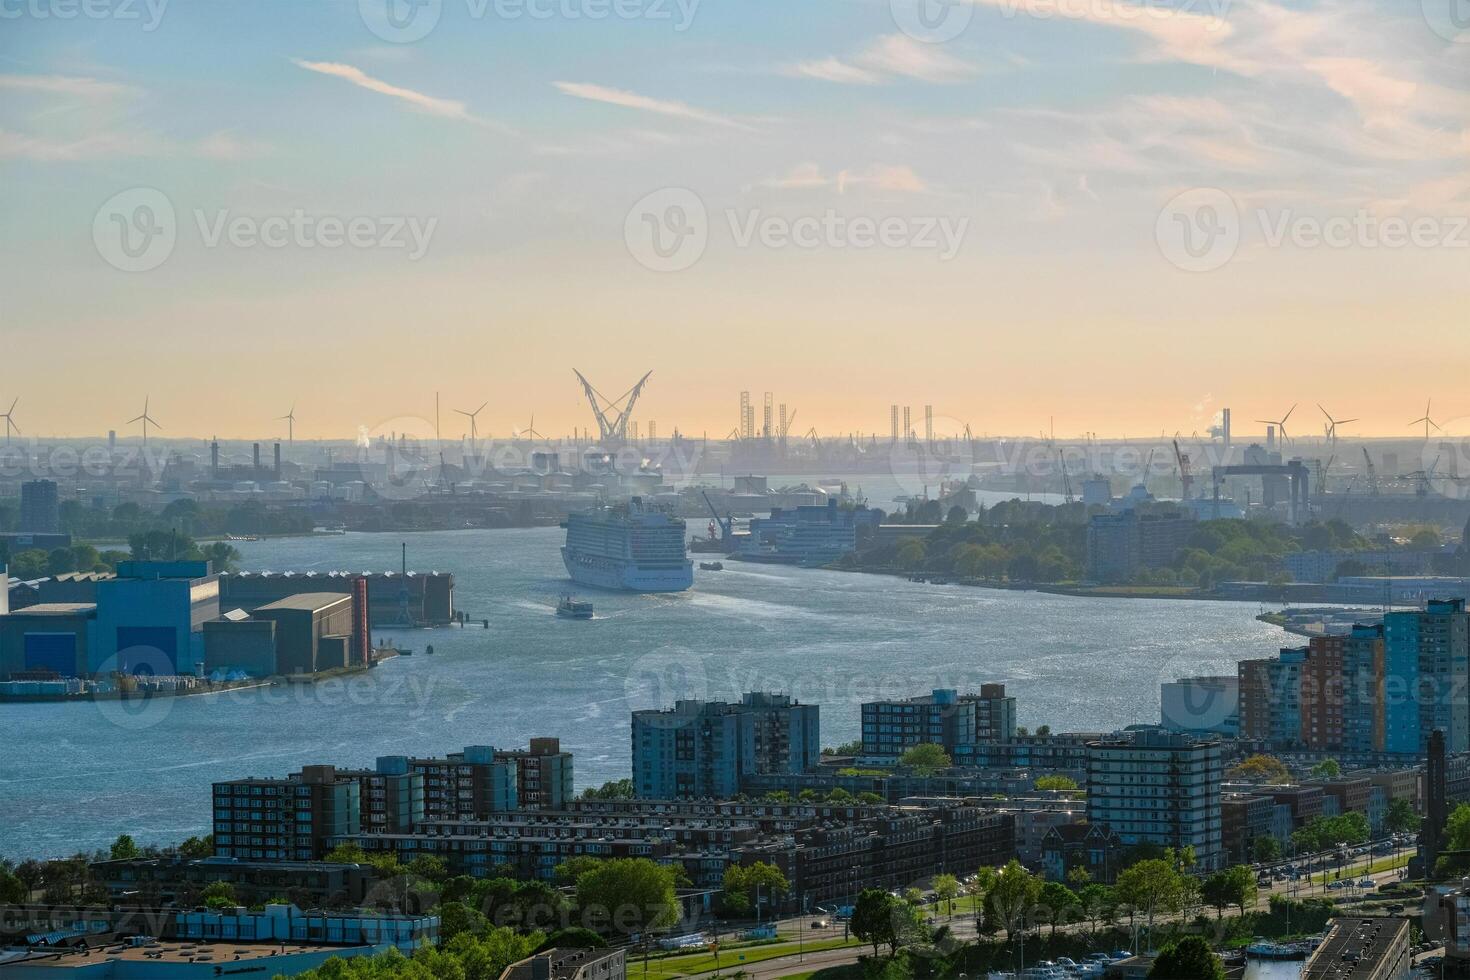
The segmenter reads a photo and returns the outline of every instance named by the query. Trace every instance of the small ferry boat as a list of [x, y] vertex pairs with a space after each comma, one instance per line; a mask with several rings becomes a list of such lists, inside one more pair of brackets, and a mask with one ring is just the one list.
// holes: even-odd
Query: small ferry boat
[[713, 561], [709, 562], [699, 562], [699, 568], [704, 571], [721, 571], [724, 567], [721, 561]]
[[557, 617], [584, 620], [589, 620], [593, 618], [594, 608], [591, 602], [576, 599], [568, 595], [561, 598], [556, 607]]

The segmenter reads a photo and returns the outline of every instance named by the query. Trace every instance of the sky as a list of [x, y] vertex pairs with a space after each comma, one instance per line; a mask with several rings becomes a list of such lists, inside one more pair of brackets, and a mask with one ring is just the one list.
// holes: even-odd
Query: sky
[[271, 437], [294, 405], [298, 439], [409, 429], [442, 402], [446, 435], [483, 402], [478, 434], [565, 433], [591, 423], [573, 368], [614, 397], [652, 370], [636, 419], [719, 438], [738, 425], [739, 391], [770, 392], [819, 434], [888, 430], [889, 405], [933, 406], [939, 431], [1124, 435], [1201, 430], [1228, 404], [1240, 422], [1323, 405], [1363, 435], [1403, 435], [1431, 397], [1437, 422], [1470, 431], [1466, 344], [1470, 299], [1470, 31], [1463, 0], [1357, 2], [1023, 0], [0, 0], [0, 398], [27, 435], [84, 435], [125, 428], [147, 400], [167, 436]]

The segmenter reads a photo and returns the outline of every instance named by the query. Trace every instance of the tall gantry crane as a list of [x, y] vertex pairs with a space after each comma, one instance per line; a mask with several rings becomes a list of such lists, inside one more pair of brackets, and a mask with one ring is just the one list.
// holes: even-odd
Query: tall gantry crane
[[1371, 496], [1377, 496], [1380, 494], [1380, 486], [1376, 468], [1366, 447], [1363, 447], [1362, 450], [1366, 465]]
[[1193, 475], [1190, 470], [1190, 460], [1189, 455], [1182, 453], [1177, 438], [1173, 440], [1173, 449], [1179, 470], [1182, 489], [1182, 499], [1187, 500], [1192, 498]]
[[631, 388], [617, 399], [609, 399], [595, 388], [580, 372], [574, 369], [574, 373], [581, 384], [599, 426], [601, 442], [610, 446], [620, 446], [626, 443], [631, 414], [641, 392], [652, 372], [648, 372]]

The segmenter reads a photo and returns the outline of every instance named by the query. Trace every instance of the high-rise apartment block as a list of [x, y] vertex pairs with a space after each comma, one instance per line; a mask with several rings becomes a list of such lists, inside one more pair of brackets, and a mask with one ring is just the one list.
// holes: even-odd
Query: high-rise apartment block
[[740, 703], [680, 701], [671, 709], [632, 712], [633, 781], [636, 795], [643, 799], [729, 798], [740, 793], [740, 780], [749, 775], [803, 772], [820, 762], [819, 706], [799, 704], [783, 694], [746, 693]]
[[1202, 869], [1218, 868], [1222, 858], [1221, 787], [1223, 769], [1221, 744], [1218, 740], [1145, 728], [1088, 745], [1087, 814], [1089, 824], [1107, 826], [1129, 845], [1144, 844], [1175, 848], [1192, 847]]

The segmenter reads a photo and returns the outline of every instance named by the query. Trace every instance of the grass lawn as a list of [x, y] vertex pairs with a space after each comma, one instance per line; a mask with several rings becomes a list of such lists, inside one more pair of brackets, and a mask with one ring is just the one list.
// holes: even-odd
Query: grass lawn
[[[1348, 869], [1344, 869], [1342, 880], [1356, 880], [1366, 874], [1371, 875], [1408, 866], [1409, 854], [1402, 854], [1382, 858], [1371, 863], [1367, 872], [1363, 871], [1359, 865], [1350, 865], [1351, 875], [1347, 873]], [[1312, 884], [1319, 885], [1335, 880], [1336, 871], [1312, 875]]]
[[[802, 942], [785, 942], [735, 949], [722, 947], [718, 965], [722, 972], [733, 972], [747, 965], [803, 952], [814, 952], [866, 945], [854, 939], [844, 940], [839, 938]], [[716, 967], [715, 956], [707, 951], [649, 960], [647, 977], [651, 980], [670, 980], [677, 977], [713, 971]], [[642, 957], [630, 957], [626, 969], [629, 980], [640, 980], [644, 976]]]

